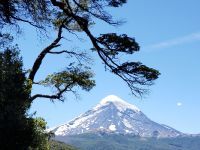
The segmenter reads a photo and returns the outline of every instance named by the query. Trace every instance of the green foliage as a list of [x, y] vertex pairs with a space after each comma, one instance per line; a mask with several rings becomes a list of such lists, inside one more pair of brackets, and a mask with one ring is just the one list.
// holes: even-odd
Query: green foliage
[[95, 85], [95, 81], [91, 79], [93, 77], [93, 73], [86, 67], [87, 68], [82, 68], [81, 64], [76, 67], [72, 67], [67, 69], [67, 70], [52, 74], [47, 76], [45, 80], [39, 82], [40, 85], [49, 86], [55, 88], [56, 92], [56, 93], [60, 93], [58, 95], [54, 95], [58, 97], [56, 98], [62, 100], [62, 94], [65, 92], [74, 92], [73, 88], [77, 87], [81, 87], [84, 90], [88, 91], [92, 89]]
[[124, 4], [124, 2], [125, 4], [127, 0], [108, 0], [110, 6], [114, 7], [118, 7]]
[[54, 85], [56, 87], [60, 87], [64, 86], [65, 88], [67, 85], [69, 90], [75, 86], [79, 86], [83, 89], [87, 91], [88, 91], [95, 85], [95, 81], [89, 79], [93, 77], [93, 74], [89, 71], [81, 70], [81, 69], [77, 67], [66, 71], [64, 71], [47, 76], [47, 77], [43, 82], [42, 80], [41, 84], [48, 86]]
[[40, 118], [32, 118], [33, 124], [33, 126], [29, 128], [33, 130], [33, 137], [34, 137], [32, 142], [31, 145], [32, 146], [29, 146], [28, 150], [49, 150], [49, 141], [50, 135], [45, 131], [46, 129], [46, 124], [47, 124], [44, 119], [39, 117]]
[[39, 118], [33, 119], [35, 118], [30, 117], [27, 113], [31, 105], [30, 97], [30, 93], [29, 86], [26, 81], [27, 81], [25, 74], [22, 67], [23, 67], [22, 59], [19, 56], [19, 51], [15, 48], [11, 49], [6, 49], [5, 51], [0, 53], [0, 112], [0, 149], [5, 150], [28, 150], [28, 146], [30, 150], [48, 150], [48, 134], [44, 132], [46, 128], [46, 124], [43, 119]]
[[45, 0], [33, 0], [29, 1], [25, 0], [8, 0], [10, 1], [5, 0], [1, 0], [0, 3], [0, 26], [4, 26], [6, 22], [7, 23], [11, 25], [17, 25], [17, 21], [25, 21], [30, 23], [31, 24], [39, 27], [41, 24], [48, 21], [50, 16], [49, 15], [49, 9], [47, 9], [49, 6], [49, 2], [48, 2]]
[[13, 38], [10, 34], [6, 33], [1, 33], [1, 30], [0, 32], [0, 49], [3, 48], [8, 47], [13, 40]]
[[18, 56], [19, 52], [15, 48], [12, 50], [8, 49], [0, 53], [0, 109], [0, 149], [19, 149], [23, 150], [29, 145], [32, 140], [32, 131], [28, 129], [32, 124], [31, 120], [27, 116], [26, 112], [30, 108], [29, 95], [31, 94], [26, 91], [26, 86], [25, 82], [26, 78], [22, 68], [23, 64], [22, 63], [22, 59]]
[[51, 140], [49, 141], [50, 145], [50, 150], [79, 150], [79, 149], [69, 145], [62, 142]]
[[[141, 83], [146, 84], [151, 84], [151, 81], [157, 79], [160, 73], [156, 70], [152, 68], [150, 68], [146, 66], [139, 62], [128, 62], [124, 63], [120, 66], [116, 67], [118, 68], [113, 69], [113, 72], [120, 73], [124, 72], [125, 70], [127, 73], [134, 74], [137, 78], [138, 76], [138, 81], [141, 80], [140, 84]], [[147, 82], [149, 81], [150, 83]]]
[[139, 46], [137, 42], [133, 38], [129, 37], [126, 35], [125, 34], [121, 35], [118, 36], [116, 33], [109, 33], [107, 34], [103, 34], [99, 37], [97, 38], [99, 43], [100, 43], [105, 46], [104, 51], [106, 53], [108, 53], [108, 55], [118, 55], [120, 51], [121, 52], [131, 54], [132, 54], [137, 51], [139, 51]]

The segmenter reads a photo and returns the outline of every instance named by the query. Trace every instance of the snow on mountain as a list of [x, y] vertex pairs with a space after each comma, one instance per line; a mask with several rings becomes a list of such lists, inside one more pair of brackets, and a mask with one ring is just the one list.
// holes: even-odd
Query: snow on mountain
[[174, 137], [179, 136], [184, 134], [168, 126], [159, 124], [150, 120], [147, 116], [143, 114], [141, 110], [135, 106], [126, 102], [118, 97], [114, 95], [110, 95], [103, 99], [94, 107], [83, 114], [74, 119], [68, 123], [57, 127], [52, 130], [56, 136], [63, 136], [80, 134], [85, 133], [96, 133], [100, 132], [122, 134], [131, 134], [138, 135], [144, 137]]
[[131, 109], [136, 112], [140, 112], [140, 111], [137, 107], [126, 102], [118, 97], [114, 95], [110, 95], [101, 100], [99, 104], [95, 107], [92, 109], [97, 110], [103, 106], [105, 106], [109, 104], [109, 103], [113, 103], [117, 108], [117, 109], [121, 111], [125, 111], [127, 109]]

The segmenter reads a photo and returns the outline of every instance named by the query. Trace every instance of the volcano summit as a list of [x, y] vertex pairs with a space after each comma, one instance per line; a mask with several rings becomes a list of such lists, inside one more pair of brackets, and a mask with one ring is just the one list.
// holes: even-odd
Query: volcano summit
[[66, 124], [61, 125], [51, 130], [55, 133], [56, 136], [60, 136], [77, 135], [85, 133], [104, 133], [126, 134], [130, 134], [139, 136], [144, 137], [176, 137], [184, 134], [170, 127], [165, 125], [159, 124], [149, 119], [140, 109], [133, 105], [128, 103], [125, 101], [114, 95], [109, 95], [100, 101], [96, 106], [84, 113], [74, 119]]

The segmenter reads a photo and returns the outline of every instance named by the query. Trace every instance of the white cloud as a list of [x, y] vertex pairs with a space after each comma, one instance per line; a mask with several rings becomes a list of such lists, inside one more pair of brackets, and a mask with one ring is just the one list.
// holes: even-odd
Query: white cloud
[[182, 106], [182, 103], [181, 102], [177, 102], [177, 106], [180, 106], [178, 107]]
[[200, 41], [200, 32], [195, 32], [197, 33], [194, 33], [180, 37], [164, 41], [157, 43], [144, 47], [145, 50], [149, 50], [147, 49], [152, 50], [161, 49], [174, 46], [183, 44], [192, 42], [196, 41]]

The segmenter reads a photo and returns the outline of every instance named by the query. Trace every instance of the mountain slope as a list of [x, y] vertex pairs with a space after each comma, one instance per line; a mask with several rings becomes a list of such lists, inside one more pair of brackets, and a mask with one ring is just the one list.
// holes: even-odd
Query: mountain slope
[[124, 101], [118, 97], [113, 95], [110, 95], [105, 98], [98, 104], [90, 110], [79, 116], [68, 123], [57, 127], [52, 130], [56, 136], [61, 136], [74, 135], [86, 133], [97, 133], [102, 132], [107, 133], [128, 134], [137, 135], [143, 137], [176, 137], [182, 135], [182, 133], [168, 126], [159, 124], [150, 120], [146, 115], [142, 113], [142, 111], [135, 106], [128, 103]]

